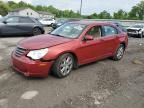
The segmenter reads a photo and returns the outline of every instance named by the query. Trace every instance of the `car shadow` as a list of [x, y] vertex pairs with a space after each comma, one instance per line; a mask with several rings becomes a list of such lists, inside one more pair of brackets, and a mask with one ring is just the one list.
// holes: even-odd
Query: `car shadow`
[[110, 57], [108, 58], [106, 58], [99, 60], [86, 64], [79, 66], [78, 69], [84, 68], [90, 66], [97, 64], [101, 62], [105, 62], [110, 60], [113, 61]]
[[[134, 36], [130, 35], [127, 37], [132, 38], [142, 38], [140, 37], [136, 36], [132, 35]], [[143, 36], [142, 39], [143, 38], [144, 38]]]
[[15, 38], [28, 37], [32, 37], [32, 35], [1, 35], [0, 38]]

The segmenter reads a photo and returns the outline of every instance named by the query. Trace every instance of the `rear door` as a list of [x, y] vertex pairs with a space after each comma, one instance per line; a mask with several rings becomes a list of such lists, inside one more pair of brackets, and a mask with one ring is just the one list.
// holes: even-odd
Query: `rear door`
[[20, 17], [19, 20], [19, 25], [18, 26], [21, 32], [21, 34], [31, 34], [32, 33], [35, 22], [30, 18], [28, 17]]
[[118, 40], [119, 32], [117, 28], [111, 25], [103, 25], [102, 28], [102, 36], [101, 41], [105, 46], [105, 51], [104, 49], [105, 53], [104, 51], [105, 55], [112, 55], [113, 51], [114, 52], [118, 45]]

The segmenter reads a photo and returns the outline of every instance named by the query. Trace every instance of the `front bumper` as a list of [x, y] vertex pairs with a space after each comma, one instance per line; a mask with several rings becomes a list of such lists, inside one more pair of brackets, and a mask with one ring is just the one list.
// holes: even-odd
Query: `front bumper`
[[17, 70], [15, 71], [22, 73], [24, 76], [31, 77], [29, 76], [34, 77], [47, 77], [50, 71], [52, 65], [54, 61], [47, 62], [37, 61], [32, 60], [24, 56], [18, 57], [14, 55], [16, 54], [12, 53], [11, 58], [12, 62], [12, 66], [14, 70]]
[[139, 36], [142, 35], [138, 32], [128, 32], [128, 35], [131, 36]]

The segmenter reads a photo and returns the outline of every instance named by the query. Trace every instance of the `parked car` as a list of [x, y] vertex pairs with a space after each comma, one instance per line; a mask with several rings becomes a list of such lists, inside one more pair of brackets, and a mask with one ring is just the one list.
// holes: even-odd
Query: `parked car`
[[67, 23], [56, 29], [52, 32], [50, 34], [46, 34], [41, 36], [31, 37], [26, 39], [19, 42], [16, 49], [12, 52], [12, 67], [19, 72], [27, 76], [40, 77], [44, 77], [48, 75], [51, 70], [54, 75], [55, 75], [60, 78], [66, 77], [67, 76], [71, 73], [72, 69], [85, 64], [109, 57], [111, 57], [115, 60], [120, 60], [123, 56], [128, 43], [128, 37], [126, 33], [125, 33], [115, 25], [109, 23], [105, 23], [78, 21], [79, 22], [75, 22]]
[[33, 18], [29, 17], [19, 16], [8, 16], [4, 17], [1, 21], [0, 19], [0, 36], [9, 35], [37, 35], [42, 34], [44, 33], [44, 29], [42, 24], [38, 21]]
[[105, 21], [111, 23], [112, 23], [121, 29], [122, 31], [127, 33], [127, 30], [125, 26], [121, 24], [121, 22], [114, 20], [110, 21]]
[[116, 26], [120, 28], [122, 31], [127, 33], [127, 30], [121, 23], [117, 22], [113, 22]]
[[130, 27], [127, 29], [129, 37], [130, 36], [143, 37], [144, 37], [144, 24], [135, 24], [134, 26]]
[[52, 27], [54, 29], [55, 29], [66, 23], [75, 21], [79, 21], [79, 19], [59, 19], [56, 21], [57, 22], [53, 24]]
[[46, 18], [38, 20], [45, 26], [53, 26], [51, 25], [55, 24], [55, 19], [51, 19]]

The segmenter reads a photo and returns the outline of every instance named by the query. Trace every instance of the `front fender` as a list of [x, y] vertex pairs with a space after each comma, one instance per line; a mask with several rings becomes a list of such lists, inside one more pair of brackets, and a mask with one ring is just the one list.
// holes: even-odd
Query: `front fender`
[[75, 55], [76, 57], [75, 49], [76, 51], [77, 46], [77, 42], [72, 43], [74, 42], [67, 42], [69, 43], [62, 44], [55, 46], [49, 48], [49, 50], [48, 54], [44, 57], [42, 58], [45, 60], [55, 60], [61, 55], [65, 53], [71, 53]]

